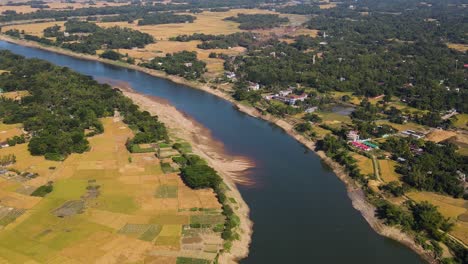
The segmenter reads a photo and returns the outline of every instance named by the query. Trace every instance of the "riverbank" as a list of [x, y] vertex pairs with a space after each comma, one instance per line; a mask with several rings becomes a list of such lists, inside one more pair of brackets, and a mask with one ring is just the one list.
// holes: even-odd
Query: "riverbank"
[[223, 144], [212, 137], [210, 131], [188, 116], [178, 110], [163, 99], [157, 97], [144, 95], [136, 92], [124, 83], [118, 84], [113, 83], [113, 86], [118, 88], [128, 97], [143, 110], [150, 112], [153, 115], [157, 115], [159, 119], [168, 127], [170, 132], [173, 137], [183, 139], [191, 144], [193, 152], [201, 157], [222, 176], [224, 182], [228, 185], [229, 189], [226, 195], [235, 199], [236, 203], [231, 205], [234, 209], [235, 213], [240, 219], [240, 239], [233, 242], [231, 252], [220, 255], [219, 263], [235, 263], [248, 255], [253, 223], [249, 218], [249, 207], [242, 198], [235, 184], [252, 184], [245, 176], [245, 172], [255, 165], [245, 157], [232, 156], [225, 152]]
[[[95, 60], [114, 65], [141, 71], [157, 77], [169, 79], [169, 80], [195, 88], [201, 89], [229, 101], [238, 107], [239, 110], [252, 116], [261, 118], [275, 124], [283, 129], [290, 135], [310, 149], [314, 151], [314, 145], [312, 141], [304, 138], [295, 132], [292, 125], [283, 120], [267, 115], [263, 115], [254, 108], [238, 104], [237, 102], [234, 102], [230, 95], [218, 90], [213, 89], [203, 84], [187, 81], [175, 76], [169, 76], [163, 73], [147, 69], [132, 65], [125, 65], [116, 62], [103, 60], [94, 56], [76, 54], [72, 54], [68, 51], [60, 52], [54, 47], [44, 47], [36, 43], [28, 43], [28, 46], [47, 50], [60, 53], [82, 59]], [[408, 246], [417, 252], [429, 261], [431, 257], [416, 246], [414, 247], [408, 242], [403, 241], [397, 234], [380, 230], [380, 227], [374, 223], [378, 223], [386, 229], [392, 229], [383, 225], [380, 220], [375, 217], [373, 207], [367, 202], [363, 193], [347, 175], [344, 171], [342, 167], [338, 164], [325, 157], [324, 153], [318, 152], [318, 155], [328, 163], [333, 169], [339, 178], [345, 182], [348, 190], [349, 196], [353, 202], [353, 206], [361, 212], [370, 225], [380, 234], [397, 240]], [[24, 45], [22, 40], [9, 41], [17, 44]], [[410, 237], [403, 233], [403, 236], [407, 237], [407, 241], [413, 241]], [[368, 211], [364, 211], [363, 208], [368, 208]], [[358, 190], [357, 192], [352, 190]], [[360, 195], [355, 195], [360, 193]]]

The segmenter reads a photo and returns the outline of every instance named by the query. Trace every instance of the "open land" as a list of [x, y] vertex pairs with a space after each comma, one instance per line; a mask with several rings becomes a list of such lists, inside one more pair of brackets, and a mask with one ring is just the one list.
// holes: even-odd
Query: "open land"
[[[175, 172], [166, 174], [161, 170], [161, 161], [152, 153], [131, 154], [126, 150], [125, 141], [134, 134], [119, 118], [102, 118], [105, 133], [90, 138], [91, 151], [80, 154], [72, 154], [64, 162], [49, 161], [39, 156], [30, 156], [26, 144], [0, 149], [0, 156], [14, 153], [18, 161], [10, 167], [16, 171], [37, 173], [37, 177], [30, 179], [22, 179], [13, 173], [0, 176], [0, 260], [10, 263], [88, 263], [92, 262], [101, 263], [145, 262], [164, 259], [164, 263], [176, 263], [178, 257], [182, 257], [213, 260], [222, 245], [220, 234], [206, 229], [189, 228], [194, 219], [210, 219], [212, 225], [223, 223], [224, 218], [221, 214], [221, 207], [213, 191], [207, 189], [193, 190], [186, 186]], [[43, 198], [28, 195], [34, 190], [50, 181], [53, 181], [54, 191]], [[13, 130], [17, 127], [2, 125], [2, 129]]]

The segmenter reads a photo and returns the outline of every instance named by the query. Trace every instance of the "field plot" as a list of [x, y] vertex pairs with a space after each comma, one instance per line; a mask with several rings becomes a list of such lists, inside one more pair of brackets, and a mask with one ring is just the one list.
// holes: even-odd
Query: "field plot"
[[385, 182], [398, 181], [400, 180], [400, 176], [401, 175], [394, 171], [397, 164], [395, 161], [391, 160], [379, 160], [380, 170], [380, 176]]
[[374, 174], [374, 170], [372, 160], [364, 156], [357, 154], [353, 154], [352, 157], [357, 160], [357, 164], [363, 175]]
[[22, 133], [22, 126], [18, 124], [4, 124], [0, 122], [0, 142], [2, 142], [8, 139], [9, 138], [16, 136], [20, 136]]
[[[35, 178], [24, 182], [20, 182], [0, 176], [0, 225], [4, 227], [0, 232], [0, 260], [10, 263], [92, 263], [97, 262], [114, 263], [143, 262], [149, 259], [163, 260], [159, 263], [175, 263], [177, 256], [200, 256], [208, 261], [212, 260], [222, 245], [211, 246], [214, 253], [204, 253], [205, 248], [181, 250], [182, 238], [182, 226], [190, 224], [190, 218], [199, 215], [203, 220], [207, 212], [211, 212], [207, 222], [222, 218], [219, 204], [212, 190], [193, 190], [184, 185], [178, 174], [163, 174], [158, 159], [151, 153], [130, 154], [125, 147], [125, 142], [134, 133], [121, 122], [113, 122], [112, 118], [103, 119], [105, 133], [89, 138], [91, 150], [83, 154], [72, 154], [64, 162], [54, 162], [31, 156], [27, 150], [27, 144], [18, 145], [0, 150], [0, 155], [15, 153], [18, 162], [12, 166], [19, 170], [28, 170], [40, 174]], [[49, 181], [53, 181], [53, 191], [44, 197], [34, 197], [17, 192], [24, 186], [30, 186], [34, 189]], [[202, 243], [210, 244], [213, 239], [221, 239], [220, 233], [213, 232], [210, 236], [202, 237]], [[188, 202], [191, 206], [204, 209], [197, 211], [186, 211]], [[165, 252], [161, 257], [158, 252]], [[3, 129], [10, 128], [2, 125]]]
[[54, 21], [56, 22], [50, 22], [34, 23], [28, 24], [14, 25], [1, 27], [3, 32], [7, 31], [11, 29], [16, 29], [20, 31], [20, 32], [24, 30], [25, 33], [28, 34], [40, 37], [43, 37], [43, 30], [46, 28], [56, 25], [63, 27], [61, 28], [63, 31], [64, 27], [64, 22], [58, 21]]
[[462, 199], [457, 199], [450, 197], [429, 192], [411, 192], [406, 195], [414, 200], [419, 202], [423, 201], [427, 201], [436, 206], [440, 212], [444, 217], [448, 217], [456, 220], [454, 228], [450, 233], [457, 238], [461, 240], [466, 244], [468, 244], [468, 202]]

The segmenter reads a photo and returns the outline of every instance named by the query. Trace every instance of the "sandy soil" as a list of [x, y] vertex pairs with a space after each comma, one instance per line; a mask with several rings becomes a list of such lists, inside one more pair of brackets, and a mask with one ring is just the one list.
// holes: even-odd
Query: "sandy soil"
[[231, 252], [220, 256], [220, 263], [234, 263], [239, 259], [246, 257], [248, 253], [252, 230], [252, 223], [249, 218], [249, 209], [247, 205], [243, 200], [235, 184], [249, 184], [253, 183], [245, 176], [245, 171], [252, 167], [254, 164], [244, 157], [233, 156], [225, 152], [223, 144], [212, 137], [210, 131], [194, 120], [171, 105], [166, 100], [156, 97], [143, 95], [135, 92], [126, 83], [113, 83], [108, 80], [99, 80], [109, 83], [123, 91], [124, 95], [130, 98], [144, 110], [158, 116], [161, 121], [169, 128], [170, 132], [174, 137], [183, 139], [191, 143], [194, 152], [203, 158], [222, 175], [224, 182], [228, 185], [231, 190], [227, 193], [228, 197], [233, 197], [239, 205], [235, 213], [240, 217], [241, 221], [240, 231], [241, 235], [241, 239], [234, 242]]
[[[287, 133], [308, 148], [315, 151], [315, 146], [314, 142], [295, 132], [292, 125], [281, 119], [267, 115], [263, 115], [256, 109], [252, 107], [239, 104], [232, 99], [229, 94], [219, 89], [212, 89], [207, 85], [196, 82], [189, 81], [177, 76], [172, 76], [161, 72], [140, 67], [133, 65], [125, 65], [90, 55], [79, 54], [55, 47], [48, 47], [42, 46], [37, 43], [22, 40], [14, 39], [4, 35], [0, 35], [0, 40], [15, 43], [20, 45], [38, 48], [78, 58], [99, 61], [107, 64], [116, 65], [144, 72], [153, 76], [167, 79], [179, 84], [186, 85], [193, 88], [199, 89], [217, 96], [231, 103], [236, 106], [238, 110], [251, 116], [263, 119], [276, 125], [281, 128]], [[395, 228], [384, 225], [375, 215], [375, 209], [372, 205], [368, 203], [363, 192], [347, 174], [344, 170], [343, 167], [326, 156], [324, 152], [318, 151], [317, 155], [332, 168], [335, 173], [345, 184], [347, 188], [349, 196], [353, 203], [353, 207], [360, 211], [363, 216], [372, 228], [381, 235], [396, 240], [412, 249], [429, 263], [437, 263], [430, 252], [426, 251], [416, 244], [413, 238], [399, 230]], [[230, 262], [243, 258], [248, 255], [248, 247], [244, 251], [239, 244], [235, 244]], [[242, 234], [242, 246], [246, 247], [245, 237], [248, 235]], [[244, 254], [236, 255], [236, 250]], [[246, 203], [242, 200], [237, 200], [241, 202]], [[229, 256], [222, 256], [225, 257], [229, 259]], [[213, 166], [216, 170], [218, 167]]]

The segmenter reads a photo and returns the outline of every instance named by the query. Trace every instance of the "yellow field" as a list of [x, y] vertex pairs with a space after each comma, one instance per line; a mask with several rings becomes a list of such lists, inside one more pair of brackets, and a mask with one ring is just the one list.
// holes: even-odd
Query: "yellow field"
[[464, 52], [468, 51], [468, 45], [464, 44], [448, 43], [447, 42], [447, 46], [451, 49], [459, 51], [464, 53]]
[[38, 23], [26, 24], [18, 25], [4, 26], [2, 29], [3, 32], [7, 31], [11, 29], [16, 29], [20, 31], [23, 31], [27, 34], [33, 35], [41, 37], [43, 36], [43, 30], [48, 27], [55, 26], [53, 25], [58, 25], [62, 27], [62, 31], [64, 28], [64, 22], [60, 21], [55, 21], [57, 22], [46, 22]]
[[[0, 155], [14, 153], [17, 157], [17, 163], [12, 166], [21, 171], [38, 172], [39, 176], [34, 179], [20, 182], [0, 177], [0, 206], [7, 206], [26, 210], [26, 212], [0, 231], [0, 262], [15, 263], [94, 263], [98, 262], [113, 263], [142, 263], [148, 258], [160, 258], [170, 263], [175, 263], [176, 257], [181, 254], [182, 225], [189, 224], [189, 215], [205, 213], [201, 211], [190, 211], [191, 208], [208, 208], [219, 212], [221, 207], [212, 190], [193, 190], [185, 186], [177, 174], [163, 174], [158, 160], [153, 153], [131, 154], [125, 148], [126, 139], [132, 136], [131, 130], [121, 121], [114, 122], [112, 118], [102, 119], [106, 132], [89, 139], [92, 150], [83, 154], [72, 154], [63, 162], [47, 161], [42, 157], [34, 157], [29, 154], [26, 143], [0, 150]], [[54, 181], [54, 191], [43, 198], [33, 197], [18, 192], [29, 185], [33, 190], [48, 181]], [[69, 201], [84, 201], [85, 205], [83, 212], [59, 218], [53, 213]], [[174, 186], [176, 192], [168, 196], [156, 196], [155, 193], [159, 186]], [[211, 260], [216, 253], [208, 253], [198, 250], [188, 250], [182, 254], [192, 256], [200, 255]], [[99, 186], [97, 197], [89, 195], [89, 186]], [[163, 249], [173, 250], [169, 257], [157, 255]], [[219, 234], [215, 234], [211, 239], [220, 239]]]
[[455, 136], [457, 135], [457, 133], [452, 131], [448, 131], [439, 129], [434, 129], [436, 130], [431, 131], [426, 137], [427, 140], [432, 141], [437, 143], [445, 140]]
[[397, 164], [395, 161], [391, 160], [379, 160], [380, 172], [380, 176], [385, 182], [398, 181], [399, 181], [401, 175], [395, 172], [395, 168]]
[[0, 122], [0, 142], [2, 142], [6, 140], [15, 136], [19, 136], [22, 134], [22, 130], [20, 125], [16, 124], [11, 124], [13, 125], [8, 124], [4, 124]]
[[462, 199], [457, 199], [447, 196], [429, 192], [411, 192], [406, 195], [414, 200], [419, 202], [424, 201], [428, 201], [434, 205], [439, 207], [439, 211], [446, 217], [456, 218], [466, 212], [468, 207], [468, 202]]
[[366, 157], [359, 154], [354, 153], [353, 155], [352, 153], [352, 157], [357, 160], [357, 164], [360, 169], [360, 170], [363, 175], [367, 175], [370, 174], [374, 175], [374, 170], [372, 160]]
[[270, 13], [275, 13], [267, 10], [245, 9], [235, 9], [225, 12], [205, 12], [197, 14], [189, 14], [196, 17], [196, 20], [192, 23], [178, 23], [172, 24], [150, 25], [138, 26], [136, 21], [132, 24], [125, 22], [119, 22], [97, 23], [99, 26], [104, 27], [118, 26], [131, 28], [143, 32], [147, 33], [155, 37], [156, 40], [167, 40], [171, 37], [175, 37], [179, 35], [187, 34], [190, 35], [195, 33], [214, 34], [230, 34], [243, 31], [238, 28], [238, 23], [231, 21], [225, 21], [224, 18], [237, 15], [239, 13], [247, 14]]
[[[448, 217], [456, 220], [454, 230], [449, 233], [461, 240], [466, 244], [468, 244], [468, 210], [468, 202], [462, 199], [457, 199], [447, 196], [429, 192], [411, 192], [406, 195], [414, 200], [419, 202], [423, 201], [427, 201], [434, 205], [438, 207], [439, 212], [445, 217]], [[464, 218], [460, 219], [464, 214]]]
[[1, 93], [0, 96], [5, 98], [15, 100], [19, 100], [24, 97], [29, 95], [29, 92], [25, 90], [21, 91], [19, 91], [9, 92]]
[[[87, 2], [68, 3], [64, 3], [60, 2], [56, 1], [58, 2], [49, 2], [46, 4], [50, 7], [42, 10], [59, 10], [72, 9], [83, 8], [94, 7], [115, 6], [125, 5], [129, 3], [114, 3], [102, 1], [94, 1], [96, 5], [91, 5]], [[41, 9], [36, 8], [32, 8], [28, 5], [29, 6], [0, 6], [0, 13], [5, 11], [8, 10], [13, 10], [17, 12], [18, 13], [31, 13]]]

